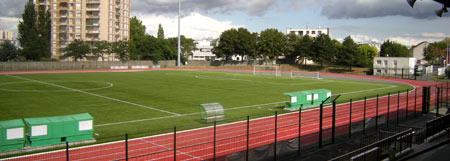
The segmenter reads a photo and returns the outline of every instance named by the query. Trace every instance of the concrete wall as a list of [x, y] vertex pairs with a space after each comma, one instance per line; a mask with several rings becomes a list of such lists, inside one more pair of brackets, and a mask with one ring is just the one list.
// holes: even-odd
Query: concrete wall
[[374, 70], [374, 75], [381, 74], [397, 74], [402, 72], [402, 68], [406, 69], [410, 69], [410, 72], [413, 72], [413, 70], [416, 64], [416, 58], [402, 57], [375, 57], [373, 66]]

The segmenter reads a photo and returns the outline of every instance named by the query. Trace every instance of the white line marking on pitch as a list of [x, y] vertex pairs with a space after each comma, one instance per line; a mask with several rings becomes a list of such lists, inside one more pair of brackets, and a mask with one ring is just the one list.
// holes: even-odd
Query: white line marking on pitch
[[52, 86], [61, 88], [73, 91], [98, 97], [110, 100], [119, 102], [144, 108], [161, 112], [171, 114], [176, 116], [180, 116], [180, 114], [175, 113], [159, 109], [142, 105], [137, 104], [130, 102], [121, 100], [114, 98], [109, 97], [84, 91], [67, 87], [50, 83], [45, 82], [37, 80], [30, 79], [12, 75], [6, 75], [15, 78], [39, 83]]

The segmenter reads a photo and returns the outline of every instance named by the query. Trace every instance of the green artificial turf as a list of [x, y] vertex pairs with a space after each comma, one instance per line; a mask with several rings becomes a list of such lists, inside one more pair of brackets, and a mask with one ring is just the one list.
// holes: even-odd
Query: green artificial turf
[[341, 103], [360, 99], [374, 97], [378, 94], [383, 95], [413, 88], [407, 85], [326, 79], [298, 78], [291, 78], [287, 76], [276, 77], [272, 75], [255, 75], [243, 73], [198, 71], [146, 71], [142, 72], [69, 73], [60, 74], [0, 75], [0, 109], [1, 113], [0, 120], [6, 120], [36, 117], [47, 117], [83, 113], [87, 112], [93, 116], [96, 138], [121, 135], [128, 133], [150, 132], [142, 135], [170, 132], [175, 125], [181, 130], [207, 126], [201, 122], [199, 112], [199, 104], [218, 102], [222, 104], [225, 109], [226, 121], [222, 123], [244, 120], [248, 114], [253, 118], [271, 115], [276, 111], [283, 112], [284, 101], [288, 101], [288, 97], [282, 93], [318, 89], [329, 89], [335, 94], [343, 94], [336, 102]]

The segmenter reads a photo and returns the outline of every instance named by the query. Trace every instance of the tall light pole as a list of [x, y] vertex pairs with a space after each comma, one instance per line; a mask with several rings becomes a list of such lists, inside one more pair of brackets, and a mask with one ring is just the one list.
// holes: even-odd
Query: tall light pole
[[180, 42], [180, 20], [181, 4], [180, 0], [179, 0], [179, 4], [178, 17], [178, 49], [177, 54], [178, 52], [177, 59], [177, 66], [179, 67], [181, 66], [180, 61], [180, 55], [181, 51]]

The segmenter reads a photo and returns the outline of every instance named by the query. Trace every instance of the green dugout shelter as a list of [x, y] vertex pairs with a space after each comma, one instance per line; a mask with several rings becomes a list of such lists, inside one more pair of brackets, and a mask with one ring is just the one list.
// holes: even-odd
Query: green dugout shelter
[[24, 147], [24, 141], [25, 143], [24, 134], [24, 127], [25, 127], [22, 120], [20, 119], [16, 119], [18, 120], [14, 120], [0, 121], [0, 151], [5, 151], [21, 149]]
[[28, 118], [24, 119], [25, 122], [29, 130], [29, 134], [26, 141], [28, 145], [33, 146], [31, 147], [59, 144], [63, 142], [74, 142], [79, 141], [88, 140], [92, 139], [93, 133], [93, 118], [87, 113], [82, 114], [72, 115], [52, 117], [32, 118]]
[[[322, 104], [323, 101], [332, 96], [332, 94], [330, 90], [322, 89], [317, 89], [319, 90], [302, 91], [289, 93], [283, 93], [290, 98], [288, 103], [287, 101], [284, 108], [286, 109], [297, 109], [301, 107], [305, 107]], [[331, 99], [331, 98], [324, 102], [325, 103], [329, 103]]]

